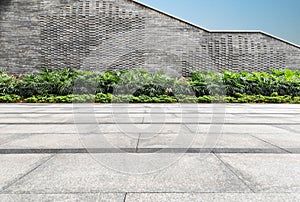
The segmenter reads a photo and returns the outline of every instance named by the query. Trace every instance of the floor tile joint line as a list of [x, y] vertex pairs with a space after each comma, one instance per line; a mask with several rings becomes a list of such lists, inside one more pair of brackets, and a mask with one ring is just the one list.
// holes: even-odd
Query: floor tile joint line
[[217, 154], [212, 151], [212, 153], [216, 158], [220, 160], [223, 165], [228, 169], [229, 169], [231, 173], [237, 177], [250, 191], [251, 189], [251, 192], [256, 193], [254, 190], [255, 189], [253, 189], [245, 182], [243, 178], [242, 178], [236, 173], [235, 172], [228, 163], [224, 162]]
[[126, 192], [124, 196], [123, 202], [126, 202], [127, 194], [129, 193]]
[[140, 140], [142, 134], [140, 132], [139, 134], [136, 147], [135, 153], [138, 153]]
[[293, 153], [283, 148], [272, 143], [260, 138], [255, 136], [256, 135], [250, 135], [253, 137], [268, 144], [277, 148], [287, 153], [291, 154]]
[[58, 154], [54, 154], [52, 155], [47, 158], [44, 159], [46, 160], [43, 160], [36, 166], [28, 171], [24, 174], [22, 176], [18, 177], [5, 186], [1, 188], [0, 193], [1, 195], [5, 191], [10, 187], [16, 183], [21, 180], [25, 177], [29, 175], [29, 174], [33, 172], [46, 163], [55, 157]]

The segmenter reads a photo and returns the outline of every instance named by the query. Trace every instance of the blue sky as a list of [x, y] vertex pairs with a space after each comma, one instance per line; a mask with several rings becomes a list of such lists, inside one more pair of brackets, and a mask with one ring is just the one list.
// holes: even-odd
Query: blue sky
[[300, 45], [300, 0], [136, 0], [168, 13], [208, 29], [213, 30], [261, 30], [294, 43]]

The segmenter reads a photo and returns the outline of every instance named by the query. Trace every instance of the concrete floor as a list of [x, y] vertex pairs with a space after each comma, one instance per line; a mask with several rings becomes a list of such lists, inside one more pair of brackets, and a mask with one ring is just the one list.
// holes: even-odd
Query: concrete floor
[[208, 104], [101, 104], [1, 104], [0, 112], [0, 201], [287, 201], [300, 201], [300, 105]]

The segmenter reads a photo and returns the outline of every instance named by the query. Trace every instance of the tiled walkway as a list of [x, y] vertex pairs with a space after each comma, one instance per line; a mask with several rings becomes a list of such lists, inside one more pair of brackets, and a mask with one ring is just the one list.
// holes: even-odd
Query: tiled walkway
[[234, 105], [212, 104], [197, 105], [191, 104], [109, 104], [105, 105], [83, 104], [2, 104], [0, 110], [0, 201], [285, 201], [300, 201], [300, 105], [262, 105], [238, 104]]

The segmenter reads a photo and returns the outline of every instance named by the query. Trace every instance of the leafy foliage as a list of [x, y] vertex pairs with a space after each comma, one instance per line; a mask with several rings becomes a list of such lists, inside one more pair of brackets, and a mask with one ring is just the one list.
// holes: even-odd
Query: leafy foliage
[[153, 97], [164, 95], [187, 94], [193, 93], [188, 83], [184, 79], [180, 78], [174, 78], [169, 76], [162, 72], [151, 73], [145, 70], [133, 70], [131, 71], [123, 72], [118, 83], [118, 84], [114, 90], [114, 94], [118, 95], [121, 94], [131, 94], [135, 96], [139, 96], [144, 95], [148, 96]]
[[223, 96], [216, 95], [214, 96], [207, 95], [198, 97], [181, 95], [177, 96], [173, 96], [163, 95], [155, 97], [152, 97], [144, 95], [139, 96], [127, 95], [120, 95], [104, 94], [100, 93], [95, 95], [89, 94], [74, 94], [63, 96], [47, 95], [49, 96], [34, 96], [23, 99], [17, 95], [10, 95], [0, 96], [0, 103], [16, 103], [20, 102], [35, 103], [72, 103], [76, 102], [81, 103], [179, 103], [216, 103], [220, 102], [229, 103], [281, 103], [300, 104], [300, 96], [296, 97], [288, 96], [276, 96], [250, 95], [240, 94], [239, 97]]
[[20, 102], [21, 100], [21, 96], [17, 95], [13, 95], [7, 94], [8, 95], [0, 96], [0, 103], [13, 103]]
[[11, 76], [4, 72], [0, 72], [0, 95], [13, 94], [16, 88], [18, 88], [18, 83], [16, 78], [12, 76]]
[[226, 93], [223, 87], [223, 78], [222, 74], [216, 72], [208, 71], [203, 71], [199, 72], [196, 72], [192, 73], [191, 81], [190, 84], [195, 93], [195, 94], [197, 97], [207, 95], [222, 95]]
[[74, 84], [74, 79], [78, 74], [78, 73], [69, 69], [59, 71], [55, 70], [52, 70], [44, 69], [38, 74], [31, 74], [25, 75], [22, 79], [18, 81], [18, 88], [16, 89], [16, 93], [23, 97], [28, 97], [36, 95], [47, 95], [51, 94], [58, 95], [67, 95], [72, 93], [72, 91]]
[[24, 75], [18, 78], [10, 75], [4, 72], [0, 72], [0, 102], [61, 102], [65, 103], [78, 102], [98, 102], [102, 103], [119, 102], [127, 102], [131, 103], [140, 102], [171, 102], [207, 103], [212, 102], [237, 102], [244, 103], [248, 102], [287, 103], [297, 103], [300, 96], [300, 72], [289, 70], [274, 70], [270, 73], [260, 72], [234, 72], [224, 71], [220, 73], [209, 71], [194, 72], [190, 78], [178, 77], [172, 77], [162, 72], [158, 72], [152, 73], [145, 70], [94, 72], [67, 69], [63, 70], [53, 70], [43, 69], [39, 73]]
[[300, 96], [300, 71], [284, 70], [273, 70], [270, 74], [263, 72], [255, 72], [251, 73], [245, 72], [240, 72], [236, 73], [225, 71], [223, 73], [223, 77], [224, 85], [226, 89], [226, 95], [233, 96], [237, 96], [238, 94], [259, 95], [269, 96], [273, 93], [277, 93], [281, 96], [287, 95], [294, 96]]

